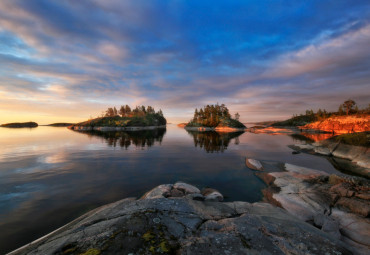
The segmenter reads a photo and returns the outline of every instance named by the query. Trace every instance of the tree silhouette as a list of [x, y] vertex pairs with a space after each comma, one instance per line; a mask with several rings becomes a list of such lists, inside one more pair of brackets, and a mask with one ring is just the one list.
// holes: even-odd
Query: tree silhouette
[[343, 104], [343, 106], [346, 110], [346, 114], [348, 115], [352, 109], [356, 104], [356, 102], [354, 100], [350, 99], [346, 100]]
[[240, 115], [238, 112], [235, 114], [235, 119], [239, 121]]

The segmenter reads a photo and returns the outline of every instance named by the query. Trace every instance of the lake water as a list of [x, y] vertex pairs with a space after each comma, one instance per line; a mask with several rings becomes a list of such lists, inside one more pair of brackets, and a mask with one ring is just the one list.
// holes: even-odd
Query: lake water
[[82, 133], [58, 127], [39, 127], [31, 129], [0, 129], [0, 254], [13, 250], [65, 224], [91, 209], [127, 197], [139, 197], [152, 188], [160, 184], [182, 181], [190, 183], [200, 188], [211, 187], [219, 190], [225, 197], [226, 201], [236, 200], [254, 202], [262, 200], [261, 190], [265, 187], [264, 183], [245, 166], [245, 157], [255, 158], [261, 160], [285, 162], [333, 173], [338, 171], [323, 157], [305, 154], [292, 155], [292, 150], [286, 146], [300, 141], [298, 136], [244, 133], [220, 134], [213, 132], [200, 133], [187, 131], [174, 125], [168, 125], [164, 130], [117, 133]]

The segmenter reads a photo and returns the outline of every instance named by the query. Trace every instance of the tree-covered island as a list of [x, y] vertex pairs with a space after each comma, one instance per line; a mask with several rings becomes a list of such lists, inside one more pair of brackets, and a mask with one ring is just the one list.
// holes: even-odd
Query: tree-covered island
[[21, 122], [9, 123], [0, 125], [0, 127], [15, 128], [33, 128], [38, 127], [38, 123], [34, 122], [30, 122], [32, 121], [28, 122]]
[[221, 130], [225, 131], [230, 130], [243, 130], [247, 127], [239, 121], [239, 117], [240, 117], [239, 113], [236, 113], [234, 118], [232, 118], [228, 108], [223, 104], [218, 104], [214, 105], [208, 105], [198, 110], [196, 107], [193, 118], [190, 121], [185, 127], [186, 129], [203, 130]]
[[131, 110], [131, 107], [127, 105], [122, 105], [118, 111], [116, 107], [108, 108], [102, 116], [97, 118], [93, 118], [83, 122], [71, 126], [68, 128], [75, 130], [98, 130], [102, 131], [125, 130], [129, 130], [150, 129], [160, 127], [165, 127], [167, 122], [163, 115], [162, 110], [157, 111], [151, 106], [137, 106]]

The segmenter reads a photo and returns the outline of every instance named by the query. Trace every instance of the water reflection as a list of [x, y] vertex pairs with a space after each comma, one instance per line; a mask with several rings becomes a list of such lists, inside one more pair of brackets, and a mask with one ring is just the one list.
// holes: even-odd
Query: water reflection
[[84, 133], [90, 137], [100, 137], [111, 147], [116, 147], [118, 146], [126, 149], [132, 145], [134, 145], [137, 147], [151, 147], [157, 143], [161, 144], [164, 136], [166, 132], [166, 128], [162, 128], [160, 129], [149, 130], [133, 131], [119, 131], [115, 132], [115, 131], [110, 132], [92, 131], [83, 131], [85, 132], [77, 131], [74, 132]]
[[234, 139], [234, 144], [239, 144], [239, 140], [238, 138], [241, 134], [245, 133], [243, 131], [239, 132], [224, 133], [220, 133], [213, 131], [206, 131], [202, 132], [186, 130], [192, 137], [193, 135], [194, 145], [196, 147], [200, 146], [199, 147], [204, 149], [207, 153], [220, 152], [224, 152], [227, 148], [231, 140]]
[[301, 132], [303, 133], [294, 134], [290, 134], [294, 141], [298, 141], [308, 143], [312, 143], [324, 140], [330, 138], [335, 135], [328, 133], [309, 133]]
[[302, 132], [301, 135], [306, 137], [314, 141], [314, 142], [318, 142], [319, 141], [328, 139], [334, 136], [334, 134], [330, 133], [310, 133]]
[[305, 136], [301, 134], [290, 134], [290, 135], [292, 138], [294, 142], [299, 142], [310, 143], [310, 144], [315, 142], [314, 140], [309, 137]]

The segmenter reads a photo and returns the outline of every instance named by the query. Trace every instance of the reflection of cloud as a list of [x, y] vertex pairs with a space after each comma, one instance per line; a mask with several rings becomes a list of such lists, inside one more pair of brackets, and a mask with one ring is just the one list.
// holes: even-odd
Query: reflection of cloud
[[58, 152], [56, 153], [51, 155], [43, 156], [40, 158], [40, 162], [46, 163], [49, 164], [55, 164], [62, 163], [66, 161], [66, 154], [63, 152]]
[[281, 118], [303, 111], [313, 105], [335, 111], [341, 101], [351, 96], [362, 106], [367, 105], [370, 62], [370, 54], [368, 48], [370, 35], [368, 1], [344, 2], [336, 3], [334, 7], [324, 1], [317, 3], [305, 3], [295, 2], [283, 8], [279, 1], [269, 2], [270, 8], [264, 8], [264, 1], [242, 4], [191, 2], [165, 3], [161, 1], [141, 1], [131, 2], [109, 1], [76, 1], [67, 2], [38, 0], [34, 1], [15, 1], [5, 0], [0, 3], [0, 100], [1, 115], [8, 119], [45, 115], [57, 115], [60, 121], [70, 121], [71, 115], [80, 120], [100, 114], [107, 106], [125, 104], [149, 104], [162, 109], [170, 119], [185, 120], [189, 119], [194, 108], [217, 102], [227, 104], [232, 112], [239, 111], [244, 121]]

